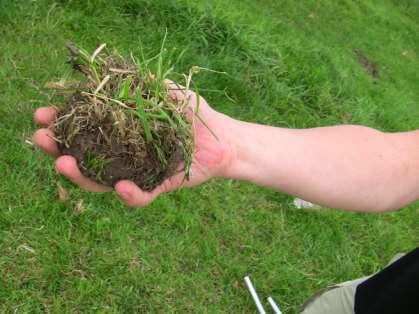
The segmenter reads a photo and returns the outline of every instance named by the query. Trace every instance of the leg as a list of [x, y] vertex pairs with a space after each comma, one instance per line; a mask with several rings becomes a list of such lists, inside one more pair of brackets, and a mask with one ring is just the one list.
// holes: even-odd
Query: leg
[[[358, 279], [338, 284], [325, 289], [316, 294], [308, 300], [304, 304], [300, 314], [354, 314], [355, 294], [358, 285], [372, 276], [366, 276]], [[397, 253], [388, 264], [389, 265], [393, 263], [405, 255], [402, 253]]]

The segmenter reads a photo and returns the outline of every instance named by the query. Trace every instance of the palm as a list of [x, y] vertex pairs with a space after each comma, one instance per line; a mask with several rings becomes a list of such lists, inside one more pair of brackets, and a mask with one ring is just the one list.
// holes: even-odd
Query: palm
[[[231, 158], [231, 151], [228, 144], [223, 138], [223, 134], [219, 132], [222, 128], [220, 118], [220, 114], [213, 110], [202, 97], [197, 101], [195, 92], [188, 95], [189, 107], [195, 114], [191, 115], [192, 123], [192, 128], [195, 145], [189, 179], [185, 181], [184, 178], [185, 174], [183, 173], [174, 176], [166, 180], [158, 189], [165, 191], [169, 191], [177, 188], [183, 184], [185, 186], [194, 186], [204, 182], [213, 177], [221, 175], [224, 169], [228, 164]], [[199, 108], [196, 106], [199, 102]]]
[[200, 108], [199, 112], [193, 123], [193, 132], [195, 143], [195, 148], [193, 156], [193, 161], [191, 171], [190, 185], [195, 185], [203, 182], [212, 177], [220, 175], [229, 158], [229, 151], [228, 146], [223, 139], [222, 134], [218, 134], [221, 128], [218, 124], [219, 121], [213, 115], [218, 114], [205, 103], [204, 108]]

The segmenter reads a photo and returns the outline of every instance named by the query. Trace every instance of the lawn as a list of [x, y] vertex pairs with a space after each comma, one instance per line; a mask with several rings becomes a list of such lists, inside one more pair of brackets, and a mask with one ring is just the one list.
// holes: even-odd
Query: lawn
[[[91, 51], [104, 41], [124, 54], [139, 53], [141, 41], [147, 54], [156, 53], [167, 28], [167, 48], [175, 54], [185, 49], [185, 54], [175, 70], [186, 73], [194, 64], [229, 74], [203, 73], [196, 77], [195, 84], [213, 107], [238, 119], [286, 127], [309, 127], [344, 123], [361, 124], [387, 131], [407, 130], [419, 127], [419, 5], [410, 0], [356, 1], [309, 0], [301, 1], [250, 0], [212, 1], [127, 0], [123, 1], [15, 1], [1, 0], [0, 5], [0, 172], [4, 179], [0, 187], [0, 312], [33, 313], [62, 313], [95, 312], [126, 313], [140, 312], [255, 313], [255, 308], [242, 278], [249, 273], [262, 297], [272, 296], [287, 314], [296, 312], [305, 299], [322, 287], [369, 274], [380, 269], [396, 253], [410, 250], [419, 244], [419, 208], [413, 205], [398, 212], [379, 215], [344, 212], [332, 209], [308, 212], [294, 208], [290, 196], [243, 182], [217, 179], [194, 189], [178, 191], [161, 197], [145, 209], [127, 209], [114, 194], [93, 194], [82, 191], [55, 173], [52, 160], [31, 145], [30, 136], [36, 127], [31, 119], [34, 110], [51, 102], [52, 97], [44, 84], [61, 78], [68, 70], [64, 39], [70, 39]], [[58, 196], [59, 185], [69, 191], [70, 199], [62, 203]]]

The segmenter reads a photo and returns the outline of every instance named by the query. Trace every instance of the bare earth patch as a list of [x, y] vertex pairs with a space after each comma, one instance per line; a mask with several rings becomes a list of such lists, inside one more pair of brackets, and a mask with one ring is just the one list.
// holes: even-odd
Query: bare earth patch
[[358, 60], [358, 63], [363, 66], [366, 71], [373, 77], [375, 78], [379, 78], [380, 74], [380, 70], [378, 64], [375, 62], [369, 59], [361, 50], [357, 49], [353, 50], [357, 56]]

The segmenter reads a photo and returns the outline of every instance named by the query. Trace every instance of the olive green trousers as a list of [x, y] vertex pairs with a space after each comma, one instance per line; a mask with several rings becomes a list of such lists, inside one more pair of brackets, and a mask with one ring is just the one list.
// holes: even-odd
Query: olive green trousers
[[[367, 276], [365, 277], [331, 286], [319, 292], [306, 301], [300, 313], [301, 314], [354, 314], [355, 296], [357, 286], [372, 276]], [[405, 254], [399, 253], [392, 259], [388, 265], [390, 265]]]

